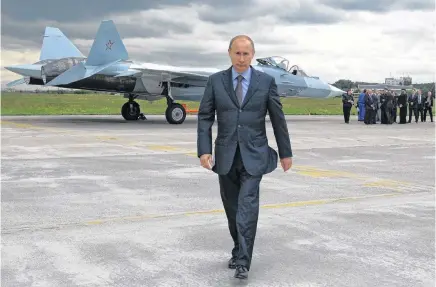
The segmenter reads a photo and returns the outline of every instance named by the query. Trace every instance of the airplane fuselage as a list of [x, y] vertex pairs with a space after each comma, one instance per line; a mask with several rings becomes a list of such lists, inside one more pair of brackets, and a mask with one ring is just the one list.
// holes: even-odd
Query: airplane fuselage
[[[131, 94], [137, 94], [139, 99], [153, 100], [157, 100], [163, 97], [163, 92], [164, 88], [162, 84], [164, 80], [163, 76], [159, 74], [144, 74], [140, 77], [133, 76], [133, 72], [129, 75], [129, 71], [135, 71], [135, 68], [151, 66], [155, 64], [143, 63], [136, 63], [129, 61], [121, 61], [89, 77], [64, 85], [57, 85], [58, 87], [65, 88]], [[332, 86], [322, 81], [317, 78], [294, 75], [288, 72], [275, 67], [259, 65], [253, 65], [253, 68], [266, 73], [274, 77], [277, 85], [278, 92], [281, 97], [299, 97], [326, 98], [340, 95], [342, 91], [335, 91]], [[28, 77], [26, 83], [30, 85], [44, 85], [81, 62], [86, 61], [86, 58], [74, 57], [70, 57], [54, 60], [47, 60], [38, 62], [32, 65], [26, 65], [23, 69], [17, 68], [13, 71]], [[175, 99], [192, 101], [199, 101], [203, 95], [205, 82], [195, 84], [180, 84], [176, 82], [171, 82], [171, 91], [172, 95]], [[120, 76], [120, 73], [126, 73], [128, 76]], [[211, 74], [214, 72], [205, 72]]]

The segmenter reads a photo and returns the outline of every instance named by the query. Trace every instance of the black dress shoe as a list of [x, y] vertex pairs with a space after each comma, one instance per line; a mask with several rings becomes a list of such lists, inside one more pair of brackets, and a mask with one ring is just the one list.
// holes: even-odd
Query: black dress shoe
[[247, 279], [248, 275], [248, 269], [244, 266], [237, 266], [236, 269], [234, 277], [236, 278], [243, 279]]
[[237, 268], [236, 267], [236, 259], [237, 258], [233, 257], [229, 260], [228, 264], [228, 268], [233, 269]]

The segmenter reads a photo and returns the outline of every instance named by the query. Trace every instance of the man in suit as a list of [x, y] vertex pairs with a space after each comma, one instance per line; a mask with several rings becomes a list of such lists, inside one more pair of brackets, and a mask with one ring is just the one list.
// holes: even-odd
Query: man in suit
[[397, 115], [398, 99], [398, 98], [397, 94], [393, 91], [391, 91], [392, 96], [393, 94], [393, 100], [392, 113], [391, 117], [392, 115], [392, 122], [395, 122], [396, 124]]
[[352, 94], [352, 90], [350, 88], [347, 92], [342, 95], [343, 110], [344, 118], [345, 123], [349, 123], [350, 116], [350, 112], [352, 107], [354, 103], [354, 98]]
[[371, 91], [371, 96], [373, 100], [374, 104], [374, 109], [372, 113], [372, 117], [371, 122], [372, 124], [376, 124], [377, 120], [377, 116], [379, 104], [379, 96], [373, 91]]
[[381, 93], [379, 89], [376, 93], [376, 96], [378, 100], [377, 103], [377, 109], [376, 118], [376, 122], [381, 122], [381, 99], [380, 101]]
[[[259, 187], [262, 177], [276, 169], [279, 155], [282, 168], [286, 171], [291, 168], [293, 155], [287, 126], [274, 78], [253, 68], [251, 62], [255, 52], [253, 41], [248, 36], [240, 35], [231, 40], [228, 51], [232, 64], [230, 68], [211, 75], [208, 80], [198, 111], [198, 131], [197, 144], [198, 154], [202, 167], [209, 169], [218, 174], [221, 198], [225, 209], [229, 229], [234, 245], [228, 267], [235, 270], [235, 278], [246, 279], [250, 269], [259, 213]], [[278, 147], [278, 153], [268, 145], [265, 123], [267, 111], [271, 121]], [[217, 117], [217, 136], [215, 142], [215, 155], [212, 161], [212, 133], [211, 129], [215, 120], [215, 112]]]
[[369, 124], [373, 124], [374, 112], [375, 110], [374, 99], [372, 95], [372, 90], [367, 90], [364, 100], [365, 104], [365, 112], [364, 123], [368, 125]]
[[408, 96], [409, 112], [408, 111], [409, 118], [408, 123], [411, 123], [412, 118], [412, 114], [414, 114], [415, 113], [414, 108], [414, 103], [416, 95], [416, 91], [417, 90], [413, 89], [411, 94]]
[[423, 114], [424, 100], [425, 100], [420, 89], [418, 89], [417, 93], [413, 99], [412, 100], [414, 109], [415, 121], [417, 123], [418, 123], [419, 115], [421, 119], [421, 122], [423, 122]]
[[400, 124], [404, 124], [406, 123], [407, 109], [407, 97], [406, 90], [402, 88], [401, 93], [398, 98], [398, 104], [400, 112], [399, 114], [400, 116], [399, 122]]
[[431, 121], [432, 123], [433, 121], [432, 107], [433, 105], [433, 97], [431, 91], [428, 91], [427, 96], [425, 99], [424, 110], [423, 116], [424, 120], [422, 121], [426, 122], [427, 112], [428, 110]]

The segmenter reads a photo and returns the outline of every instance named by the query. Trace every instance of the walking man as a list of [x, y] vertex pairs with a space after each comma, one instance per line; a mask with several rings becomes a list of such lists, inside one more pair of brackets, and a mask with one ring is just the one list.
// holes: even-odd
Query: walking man
[[346, 93], [342, 95], [343, 110], [344, 118], [345, 123], [349, 123], [350, 116], [350, 112], [352, 107], [354, 103], [354, 98], [352, 94], [352, 90], [350, 88]]
[[[259, 188], [262, 177], [276, 169], [279, 156], [283, 171], [289, 170], [292, 165], [292, 152], [290, 139], [285, 118], [274, 78], [262, 72], [256, 70], [250, 65], [255, 53], [254, 43], [248, 36], [240, 35], [231, 40], [228, 51], [232, 64], [230, 68], [210, 76], [199, 107], [198, 116], [198, 129], [197, 144], [198, 154], [202, 167], [209, 169], [218, 174], [221, 198], [225, 209], [229, 229], [234, 245], [228, 267], [235, 270], [235, 278], [246, 279], [250, 269], [259, 213]], [[278, 148], [278, 153], [269, 146], [266, 133], [265, 120], [268, 111]], [[214, 151], [214, 161], [212, 157], [212, 129], [215, 119], [215, 113], [217, 117], [217, 134]]]

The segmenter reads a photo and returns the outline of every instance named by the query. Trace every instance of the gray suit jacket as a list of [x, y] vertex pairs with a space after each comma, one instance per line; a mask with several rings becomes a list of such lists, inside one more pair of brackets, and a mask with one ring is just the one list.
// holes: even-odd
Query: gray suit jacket
[[265, 73], [252, 69], [251, 80], [244, 101], [240, 107], [233, 86], [231, 68], [214, 74], [209, 77], [198, 112], [198, 136], [197, 141], [198, 157], [204, 154], [212, 154], [212, 133], [211, 129], [214, 123], [216, 114], [218, 123], [217, 127], [218, 131], [215, 143], [215, 164], [212, 170], [219, 175], [228, 173], [232, 165], [236, 148], [239, 145], [242, 158], [245, 168], [249, 174], [254, 175], [268, 174], [277, 168], [278, 158], [277, 152], [269, 146], [266, 132], [265, 119], [267, 111], [271, 120], [278, 147], [279, 158], [292, 157], [292, 150], [286, 122], [277, 90], [277, 86], [273, 77]]

